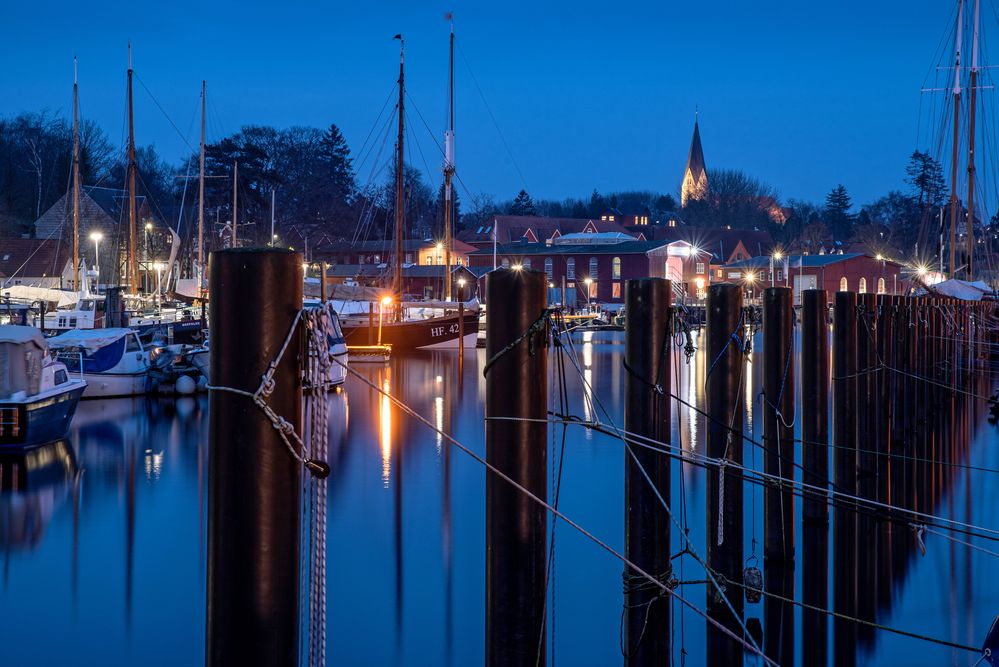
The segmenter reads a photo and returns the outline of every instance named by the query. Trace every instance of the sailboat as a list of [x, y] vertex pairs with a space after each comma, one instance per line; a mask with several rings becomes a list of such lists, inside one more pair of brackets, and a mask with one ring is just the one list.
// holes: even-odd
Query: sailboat
[[[392, 282], [389, 292], [375, 293], [377, 302], [371, 301], [369, 290], [361, 290], [363, 297], [353, 299], [338, 286], [332, 294], [334, 301], [368, 301], [366, 310], [343, 303], [337, 308], [343, 333], [348, 346], [389, 345], [395, 350], [458, 348], [463, 345], [474, 348], [478, 330], [479, 308], [476, 302], [467, 304], [451, 301], [451, 254], [452, 242], [451, 217], [452, 213], [451, 180], [454, 173], [453, 80], [454, 31], [452, 23], [450, 38], [449, 79], [449, 113], [448, 128], [445, 134], [445, 158], [443, 171], [445, 176], [445, 262], [444, 279], [446, 300], [441, 302], [405, 302], [402, 278], [404, 221], [404, 161], [405, 99], [404, 44], [400, 34], [395, 37], [400, 40], [400, 53], [397, 142], [396, 146], [394, 250]], [[384, 317], [387, 308], [389, 317]]]

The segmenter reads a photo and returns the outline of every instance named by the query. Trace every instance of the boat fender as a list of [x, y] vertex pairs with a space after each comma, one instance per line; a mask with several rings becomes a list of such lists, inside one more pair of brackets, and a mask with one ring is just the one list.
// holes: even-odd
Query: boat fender
[[331, 469], [328, 463], [324, 461], [316, 459], [310, 459], [305, 461], [305, 465], [313, 474], [318, 479], [324, 479], [328, 477], [331, 471]]

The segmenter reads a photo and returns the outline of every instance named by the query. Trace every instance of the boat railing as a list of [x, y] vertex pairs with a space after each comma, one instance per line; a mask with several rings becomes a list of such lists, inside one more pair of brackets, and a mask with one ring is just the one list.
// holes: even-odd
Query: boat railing
[[61, 361], [64, 363], [71, 361], [78, 364], [78, 370], [81, 381], [84, 379], [84, 363], [83, 365], [84, 356], [83, 352], [57, 352], [54, 358]]

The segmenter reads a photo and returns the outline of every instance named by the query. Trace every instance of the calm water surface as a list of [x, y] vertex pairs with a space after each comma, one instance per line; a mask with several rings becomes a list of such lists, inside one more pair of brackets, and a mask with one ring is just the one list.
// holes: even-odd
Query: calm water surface
[[[82, 403], [68, 440], [21, 457], [3, 457], [0, 502], [0, 665], [195, 665], [203, 662], [205, 617], [207, 398], [178, 400], [123, 399]], [[333, 665], [481, 665], [484, 650], [484, 472], [481, 466], [352, 377], [344, 392], [331, 396], [330, 452], [328, 664]], [[993, 556], [929, 536], [925, 556], [913, 553], [906, 578], [894, 584], [893, 605], [878, 620], [891, 626], [977, 646], [999, 608], [999, 564]], [[551, 651], [558, 665], [620, 665], [621, 563], [566, 525], [557, 526]], [[460, 366], [456, 352], [394, 358], [390, 366], [356, 366], [359, 372], [483, 455], [484, 351], [467, 351]], [[571, 426], [562, 473], [561, 509], [617, 549], [623, 548], [623, 450], [618, 440]], [[580, 335], [574, 337], [581, 376], [572, 367], [568, 379], [573, 411], [582, 417], [623, 422], [622, 334]], [[860, 664], [971, 665], [977, 657], [883, 632], [858, 650]], [[997, 529], [994, 473], [962, 470], [935, 511]], [[704, 554], [704, 474], [701, 468], [673, 463], [673, 509], [678, 521], [689, 523], [694, 547]], [[675, 664], [703, 665], [705, 630], [701, 617], [674, 605]], [[745, 485], [746, 555], [762, 555], [762, 489]], [[687, 367], [680, 356], [673, 391], [693, 403], [701, 403], [705, 364], [700, 351]], [[978, 418], [969, 463], [995, 469], [999, 464], [996, 429]], [[693, 410], [674, 411], [674, 444], [703, 451], [703, 420]], [[760, 370], [758, 358], [746, 367], [745, 432], [758, 436]], [[697, 563], [685, 556], [677, 564], [680, 579], [703, 579]], [[703, 608], [705, 587], [687, 584], [681, 594]], [[763, 466], [761, 453], [746, 445], [745, 464]], [[746, 618], [763, 616], [762, 604], [746, 604]], [[678, 531], [673, 531], [673, 552], [681, 549]]]

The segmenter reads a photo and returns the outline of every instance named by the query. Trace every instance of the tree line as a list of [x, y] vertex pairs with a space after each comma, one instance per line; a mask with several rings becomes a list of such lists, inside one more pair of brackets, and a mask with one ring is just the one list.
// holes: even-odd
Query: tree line
[[[533, 215], [593, 219], [608, 211], [648, 213], [651, 224], [675, 220], [687, 225], [767, 230], [786, 248], [810, 252], [853, 242], [863, 244], [869, 252], [901, 257], [932, 254], [948, 195], [941, 166], [927, 150], [911, 154], [900, 187], [856, 209], [846, 188], [841, 183], [832, 188], [822, 203], [780, 198], [776, 188], [740, 170], [708, 170], [709, 193], [680, 210], [675, 193], [639, 190], [603, 194], [594, 189], [589, 196], [553, 200], [532, 198], [525, 188], [509, 199], [465, 192], [468, 202], [462, 202], [456, 188], [452, 197], [457, 228], [477, 228], [495, 214]], [[381, 181], [360, 184], [349, 147], [339, 127], [332, 123], [325, 128], [249, 126], [206, 146], [206, 213], [210, 248], [222, 244], [224, 226], [232, 217], [234, 164], [238, 164], [237, 194], [240, 237], [250, 243], [269, 244], [272, 195], [276, 203], [275, 230], [280, 244], [298, 246], [328, 241], [391, 238], [395, 209], [395, 175], [389, 164], [381, 170]], [[42, 111], [0, 119], [0, 236], [31, 236], [35, 219], [69, 190], [72, 163], [72, 128], [67, 119]], [[153, 213], [172, 225], [183, 202], [188, 222], [182, 236], [190, 238], [197, 194], [198, 155], [193, 153], [174, 165], [159, 156], [154, 146], [137, 147], [137, 171], [140, 194], [149, 197]], [[403, 175], [406, 228], [408, 236], [425, 238], [440, 235], [443, 223], [443, 186], [408, 164]], [[82, 184], [124, 188], [126, 172], [123, 147], [118, 147], [92, 122], [84, 121], [80, 133]], [[990, 220], [988, 229], [999, 228], [998, 220]]]

